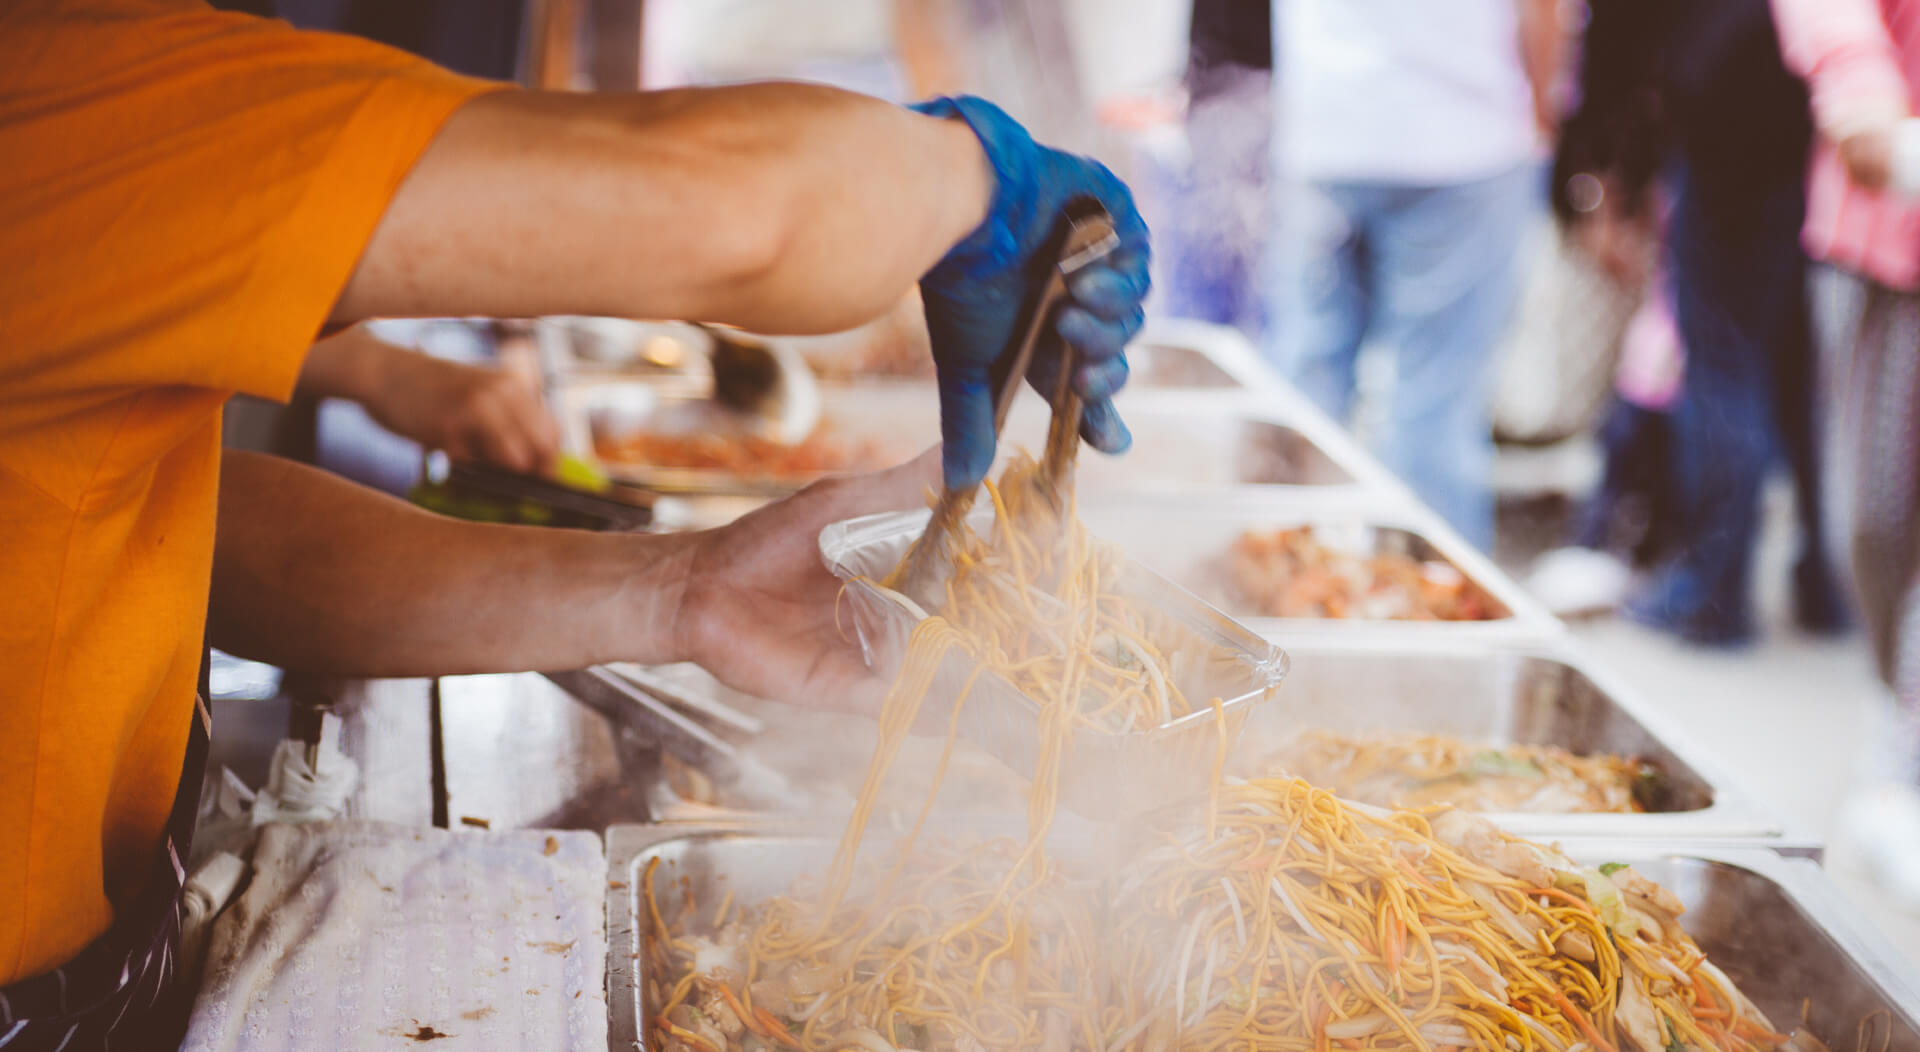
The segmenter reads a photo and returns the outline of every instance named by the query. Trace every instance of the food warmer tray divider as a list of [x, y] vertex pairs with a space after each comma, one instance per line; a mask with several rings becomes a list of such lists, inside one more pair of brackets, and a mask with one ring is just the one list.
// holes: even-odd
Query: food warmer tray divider
[[[1134, 450], [1121, 459], [1092, 455], [1081, 458], [1079, 478], [1084, 492], [1185, 491], [1246, 485], [1276, 488], [1402, 491], [1402, 487], [1335, 427], [1317, 428], [1275, 408], [1276, 398], [1242, 391], [1127, 391], [1115, 399], [1135, 436]], [[553, 404], [570, 452], [591, 453], [595, 434], [614, 439], [627, 434], [710, 432], [727, 424], [711, 400], [677, 383], [579, 378], [558, 382]], [[881, 464], [904, 461], [939, 441], [937, 399], [932, 389], [873, 383], [822, 387], [820, 394], [824, 425], [833, 439]], [[720, 470], [673, 468], [626, 468], [610, 462], [609, 472], [630, 484], [684, 494], [776, 494], [800, 488], [797, 479], [751, 478]], [[1010, 412], [1002, 449], [1024, 448], [1037, 455], [1043, 448], [1051, 409], [1037, 394], [1022, 394]]]
[[[1562, 840], [1566, 853], [1586, 865], [1624, 861], [1675, 892], [1688, 908], [1682, 924], [1780, 1027], [1798, 1022], [1801, 996], [1813, 998], [1815, 1027], [1837, 1052], [1851, 1052], [1853, 1024], [1873, 1011], [1887, 1010], [1894, 1030], [1889, 1052], [1920, 1052], [1920, 998], [1908, 964], [1858, 917], [1815, 863], [1755, 848], [1596, 838]], [[834, 834], [758, 822], [701, 826], [611, 826], [607, 831], [608, 1002], [610, 1049], [627, 1050], [649, 1048], [642, 949], [648, 930], [641, 880], [648, 859], [661, 857], [660, 884], [671, 907], [671, 884], [683, 875], [698, 882], [721, 876], [743, 902], [782, 892], [796, 875], [823, 871], [834, 846]]]
[[[1714, 754], [1626, 685], [1583, 657], [1571, 640], [1461, 641], [1384, 628], [1377, 632], [1301, 633], [1280, 640], [1291, 661], [1288, 680], [1270, 701], [1252, 709], [1233, 752], [1235, 767], [1248, 771], [1299, 728], [1325, 728], [1344, 733], [1404, 731], [1447, 734], [1495, 746], [1519, 743], [1554, 745], [1579, 754], [1610, 752], [1648, 757], [1667, 775], [1674, 810], [1638, 814], [1492, 813], [1487, 817], [1514, 833], [1542, 838], [1591, 837], [1763, 847], [1783, 854], [1821, 858], [1825, 845], [1816, 835], [1785, 820], [1727, 773]], [[655, 820], [673, 824], [790, 822], [805, 814], [798, 802], [793, 810], [759, 810], [745, 806], [682, 801], [661, 778], [646, 790]], [[760, 764], [790, 774], [776, 755], [766, 755]], [[975, 813], [956, 806], [942, 813], [963, 819]]]

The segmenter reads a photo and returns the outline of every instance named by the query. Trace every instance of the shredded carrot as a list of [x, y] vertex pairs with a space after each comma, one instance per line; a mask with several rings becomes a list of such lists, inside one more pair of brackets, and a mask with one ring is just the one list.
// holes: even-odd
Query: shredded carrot
[[1618, 1052], [1616, 1046], [1605, 1038], [1583, 1012], [1563, 993], [1557, 989], [1549, 989], [1548, 992], [1561, 1012], [1573, 1021], [1590, 1043], [1601, 1052]]
[[1389, 909], [1387, 919], [1386, 936], [1383, 949], [1385, 961], [1390, 975], [1398, 973], [1404, 952], [1407, 933], [1405, 925], [1401, 922], [1397, 914]]
[[1403, 857], [1400, 861], [1401, 867], [1408, 875], [1412, 879], [1419, 884], [1429, 889], [1435, 889], [1436, 885], [1417, 870], [1414, 864]]
[[1729, 1020], [1733, 1017], [1730, 1009], [1720, 1007], [1709, 983], [1696, 972], [1690, 973], [1691, 984], [1696, 996], [1696, 1002], [1692, 1012], [1697, 1018], [1712, 1020]]
[[761, 1024], [767, 1028], [766, 1035], [785, 1046], [800, 1050], [803, 1046], [773, 1014], [764, 1008], [756, 1007], [754, 1013]]
[[730, 988], [726, 982], [716, 982], [712, 984], [718, 988], [723, 999], [734, 1013], [749, 1028], [759, 1032], [759, 1028], [756, 1024], [757, 1020], [753, 1014], [745, 1009]]
[[1589, 914], [1594, 914], [1592, 906], [1588, 901], [1559, 888], [1541, 887], [1529, 889], [1529, 895], [1545, 897], [1562, 901]]
[[656, 1024], [663, 1029], [670, 1035], [709, 1052], [724, 1052], [701, 1035], [680, 1027], [671, 1022], [663, 1013], [656, 1017]]

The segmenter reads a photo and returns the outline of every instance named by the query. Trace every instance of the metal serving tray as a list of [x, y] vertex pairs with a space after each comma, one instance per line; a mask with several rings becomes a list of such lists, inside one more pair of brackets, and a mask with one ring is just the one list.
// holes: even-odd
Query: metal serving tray
[[[1582, 755], [1606, 752], [1643, 758], [1658, 767], [1667, 778], [1665, 810], [1638, 814], [1496, 813], [1488, 817], [1516, 833], [1548, 837], [1572, 835], [1759, 845], [1785, 853], [1819, 857], [1819, 841], [1784, 822], [1729, 778], [1709, 752], [1680, 732], [1637, 695], [1586, 664], [1561, 643], [1521, 643], [1481, 646], [1385, 630], [1380, 633], [1310, 635], [1286, 640], [1290, 666], [1285, 688], [1250, 713], [1233, 751], [1232, 770], [1247, 774], [1290, 737], [1312, 729], [1345, 733], [1410, 732], [1452, 735], [1472, 743], [1554, 745]], [[768, 800], [745, 794], [718, 808], [683, 800], [662, 782], [647, 790], [657, 821], [682, 822], [767, 820], [769, 815], [843, 815], [849, 808], [877, 734], [870, 720], [758, 702], [754, 711], [769, 721], [769, 733], [743, 747], [763, 766], [781, 773], [796, 790], [790, 799]], [[959, 742], [939, 804], [942, 813], [973, 816], [1017, 814], [1020, 780], [967, 741]], [[896, 764], [896, 776], [916, 807], [925, 790]], [[931, 751], [937, 737], [909, 739], [909, 756]]]
[[[1122, 547], [1141, 562], [1213, 603], [1254, 629], [1281, 641], [1303, 631], [1365, 631], [1387, 625], [1430, 634], [1537, 639], [1558, 636], [1565, 628], [1484, 557], [1422, 512], [1363, 494], [1299, 496], [1234, 492], [1203, 495], [1180, 501], [1083, 495], [1078, 513], [1091, 532]], [[1267, 617], [1232, 604], [1214, 564], [1244, 532], [1304, 526], [1314, 526], [1316, 540], [1331, 547], [1363, 555], [1397, 553], [1450, 566], [1489, 597], [1500, 616], [1490, 620], [1459, 622]]]
[[[1565, 841], [1562, 848], [1582, 863], [1626, 862], [1676, 893], [1688, 909], [1682, 925], [1778, 1026], [1790, 1027], [1800, 1019], [1801, 998], [1812, 998], [1812, 1029], [1837, 1051], [1852, 1052], [1854, 1025], [1872, 1013], [1887, 1011], [1893, 1031], [1889, 1052], [1920, 1052], [1920, 995], [1904, 975], [1896, 951], [1880, 942], [1849, 914], [1838, 893], [1814, 864], [1752, 849], [1665, 847], [1627, 841]], [[800, 875], [825, 871], [835, 839], [734, 824], [709, 827], [614, 826], [607, 831], [610, 1048], [645, 1049], [651, 1011], [640, 961], [650, 925], [642, 896], [642, 875], [650, 858], [661, 858], [661, 878], [655, 887], [669, 913], [678, 901], [680, 878], [686, 878], [702, 900], [714, 901], [718, 887], [730, 887], [739, 901], [752, 903], [783, 891]]]
[[1341, 733], [1402, 732], [1446, 734], [1474, 743], [1553, 745], [1580, 754], [1611, 753], [1644, 758], [1664, 772], [1668, 787], [1668, 810], [1638, 814], [1496, 813], [1488, 816], [1508, 830], [1531, 836], [1598, 836], [1639, 839], [1744, 840], [1806, 853], [1811, 847], [1729, 779], [1709, 754], [1665, 722], [1645, 703], [1556, 645], [1520, 645], [1466, 648], [1453, 641], [1411, 639], [1401, 633], [1381, 638], [1328, 635], [1287, 640], [1291, 666], [1286, 689], [1251, 714], [1236, 746], [1233, 768], [1244, 773], [1302, 731], [1326, 729]]
[[[1201, 395], [1146, 392], [1123, 392], [1118, 405], [1135, 438], [1132, 452], [1116, 459], [1089, 452], [1078, 459], [1078, 484], [1087, 493], [1234, 487], [1351, 487], [1359, 481], [1349, 466], [1328, 453], [1323, 444], [1249, 398], [1226, 392]], [[695, 433], [725, 430], [726, 417], [707, 398], [672, 385], [632, 380], [592, 380], [563, 385], [555, 408], [572, 445], [591, 446], [590, 437], [615, 438], [637, 432]], [[866, 453], [866, 467], [901, 462], [939, 442], [938, 399], [931, 386], [875, 383], [822, 387], [822, 425], [845, 446]], [[609, 474], [631, 483], [669, 492], [776, 495], [796, 489], [811, 478], [789, 477], [745, 478], [721, 471], [645, 467], [613, 463]], [[1003, 436], [1002, 451], [1043, 449], [1049, 413], [1046, 403], [1035, 395], [1016, 401]]]

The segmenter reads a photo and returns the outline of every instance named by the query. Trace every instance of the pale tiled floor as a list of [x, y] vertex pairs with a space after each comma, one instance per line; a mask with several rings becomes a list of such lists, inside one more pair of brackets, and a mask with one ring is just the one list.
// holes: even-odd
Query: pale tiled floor
[[1762, 639], [1750, 649], [1727, 653], [1693, 648], [1614, 617], [1574, 624], [1574, 631], [1591, 655], [1686, 727], [1694, 739], [1717, 751], [1745, 789], [1797, 827], [1830, 840], [1826, 870], [1864, 918], [1920, 974], [1920, 914], [1901, 911], [1862, 874], [1847, 843], [1835, 839], [1835, 820], [1846, 794], [1873, 769], [1874, 739], [1881, 732], [1880, 707], [1888, 704], [1858, 635], [1836, 640], [1815, 640], [1793, 630], [1787, 617], [1786, 574], [1790, 512], [1773, 493], [1760, 558], [1757, 599], [1764, 625]]

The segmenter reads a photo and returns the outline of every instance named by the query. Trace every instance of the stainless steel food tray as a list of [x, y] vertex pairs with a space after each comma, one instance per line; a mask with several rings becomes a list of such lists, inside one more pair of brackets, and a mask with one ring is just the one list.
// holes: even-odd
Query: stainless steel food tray
[[[1240, 486], [1277, 487], [1354, 487], [1362, 482], [1347, 461], [1363, 459], [1345, 452], [1337, 459], [1323, 445], [1341, 445], [1338, 438], [1317, 439], [1263, 407], [1263, 401], [1224, 394], [1164, 394], [1152, 392], [1123, 392], [1119, 407], [1134, 435], [1133, 451], [1116, 459], [1089, 452], [1078, 460], [1082, 492], [1201, 489]], [[562, 383], [555, 405], [571, 448], [590, 449], [592, 435], [615, 436], [659, 427], [671, 433], [706, 426], [713, 414], [701, 410], [709, 401], [682, 388], [636, 380], [597, 380]], [[938, 402], [932, 387], [875, 384], [826, 387], [821, 390], [823, 426], [849, 447], [868, 447], [880, 463], [902, 462], [939, 441]], [[630, 469], [614, 464], [609, 471], [638, 484], [678, 492], [760, 493], [768, 496], [798, 488], [805, 478], [742, 478], [724, 472], [689, 469]], [[1016, 401], [1004, 432], [1003, 454], [1020, 447], [1037, 453], [1043, 447], [1049, 412], [1046, 403], [1035, 395]]]
[[[1681, 922], [1711, 956], [1780, 1027], [1799, 1020], [1802, 997], [1812, 998], [1812, 1028], [1835, 1049], [1851, 1050], [1854, 1023], [1874, 1012], [1888, 1011], [1893, 1029], [1890, 1052], [1920, 1052], [1920, 999], [1897, 954], [1854, 918], [1819, 869], [1807, 860], [1784, 859], [1766, 850], [1651, 845], [1629, 841], [1564, 841], [1567, 852], [1582, 863], [1625, 862], [1674, 891], [1689, 910]], [[639, 961], [650, 924], [641, 894], [642, 875], [649, 858], [661, 858], [663, 909], [670, 911], [678, 900], [677, 880], [685, 876], [704, 900], [712, 901], [719, 881], [745, 903], [783, 892], [798, 875], [823, 872], [833, 849], [833, 837], [769, 831], [766, 827], [736, 825], [709, 827], [614, 826], [607, 831], [610, 1048], [648, 1048], [646, 1020], [652, 1017]]]
[[1786, 825], [1732, 781], [1712, 756], [1632, 692], [1579, 659], [1567, 646], [1547, 643], [1463, 648], [1456, 641], [1422, 640], [1401, 634], [1369, 638], [1327, 635], [1289, 640], [1286, 645], [1292, 662], [1286, 689], [1251, 714], [1235, 750], [1234, 770], [1247, 773], [1277, 747], [1302, 731], [1324, 729], [1342, 733], [1415, 732], [1452, 735], [1473, 743], [1555, 745], [1579, 754], [1611, 753], [1646, 758], [1666, 775], [1670, 797], [1669, 810], [1636, 814], [1495, 813], [1488, 817], [1522, 835], [1745, 841], [1809, 854], [1818, 848], [1810, 838]]
[[[1241, 492], [1202, 494], [1176, 501], [1146, 497], [1125, 498], [1086, 494], [1079, 503], [1080, 518], [1095, 535], [1119, 545], [1144, 564], [1218, 605], [1250, 627], [1281, 641], [1304, 631], [1369, 631], [1388, 625], [1427, 634], [1536, 639], [1558, 637], [1565, 627], [1481, 554], [1420, 510], [1370, 494], [1317, 494], [1309, 497]], [[1458, 622], [1266, 617], [1231, 605], [1214, 564], [1243, 532], [1295, 527], [1313, 525], [1316, 539], [1334, 548], [1365, 555], [1395, 552], [1448, 565], [1486, 593], [1503, 615], [1492, 620]]]
[[[1822, 844], [1810, 833], [1785, 822], [1730, 777], [1714, 756], [1631, 690], [1580, 658], [1564, 641], [1478, 645], [1385, 630], [1379, 633], [1306, 635], [1286, 641], [1291, 666], [1283, 689], [1251, 713], [1234, 748], [1233, 770], [1251, 774], [1271, 751], [1297, 733], [1320, 728], [1344, 733], [1415, 732], [1452, 735], [1477, 744], [1551, 744], [1582, 755], [1603, 752], [1644, 757], [1667, 777], [1667, 809], [1639, 814], [1496, 813], [1488, 817], [1522, 835], [1614, 837], [1758, 845], [1786, 853], [1819, 857]], [[750, 821], [805, 813], [837, 816], [846, 813], [876, 736], [870, 721], [764, 703], [756, 710], [771, 721], [771, 733], [745, 747], [764, 765], [784, 775], [804, 795], [715, 808], [682, 800], [662, 783], [647, 789], [656, 820], [673, 822]], [[962, 741], [949, 775], [960, 784], [942, 789], [941, 809], [955, 815], [1016, 813], [1020, 779]], [[936, 737], [910, 740], [909, 748], [930, 751]], [[1004, 773], [1004, 787], [990, 776]], [[922, 799], [916, 782], [912, 802]]]

